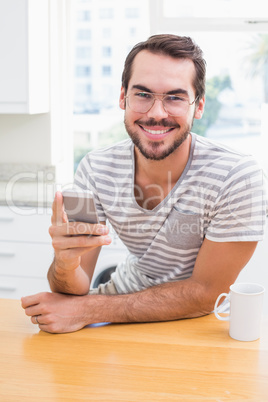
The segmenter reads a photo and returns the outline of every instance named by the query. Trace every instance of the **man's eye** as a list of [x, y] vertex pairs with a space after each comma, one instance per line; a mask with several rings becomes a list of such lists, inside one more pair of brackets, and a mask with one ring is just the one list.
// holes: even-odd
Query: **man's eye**
[[135, 94], [136, 96], [140, 98], [151, 99], [152, 95], [148, 93], [143, 92], [139, 92]]
[[167, 96], [166, 99], [167, 101], [180, 102], [184, 102], [188, 101], [184, 98], [176, 95], [169, 95], [171, 96]]

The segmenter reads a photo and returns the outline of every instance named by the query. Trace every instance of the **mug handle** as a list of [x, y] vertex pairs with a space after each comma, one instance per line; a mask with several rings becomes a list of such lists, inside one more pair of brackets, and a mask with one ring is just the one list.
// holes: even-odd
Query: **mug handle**
[[217, 319], [227, 321], [230, 319], [230, 315], [226, 316], [220, 316], [218, 313], [218, 304], [221, 298], [225, 296], [225, 299], [229, 300], [229, 294], [225, 293], [223, 293], [219, 295], [215, 303], [214, 308], [214, 313]]

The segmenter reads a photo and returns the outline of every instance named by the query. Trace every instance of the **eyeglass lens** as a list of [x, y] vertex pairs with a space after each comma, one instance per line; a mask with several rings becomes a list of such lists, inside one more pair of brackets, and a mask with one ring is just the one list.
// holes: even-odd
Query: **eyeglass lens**
[[[178, 116], [186, 114], [190, 106], [188, 100], [182, 97], [170, 95], [168, 95], [160, 99], [156, 99], [162, 101], [163, 106], [165, 110], [169, 115]], [[156, 100], [155, 96], [152, 94], [146, 93], [132, 94], [127, 97], [129, 106], [134, 112], [141, 113], [147, 113], [152, 107]]]

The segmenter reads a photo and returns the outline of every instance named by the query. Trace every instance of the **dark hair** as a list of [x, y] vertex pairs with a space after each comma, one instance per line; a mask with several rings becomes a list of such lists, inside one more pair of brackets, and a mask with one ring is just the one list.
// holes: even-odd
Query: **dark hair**
[[141, 42], [134, 46], [128, 55], [125, 61], [124, 70], [122, 76], [122, 85], [127, 93], [128, 86], [132, 73], [132, 68], [135, 57], [141, 50], [147, 50], [155, 54], [162, 54], [170, 56], [174, 58], [188, 59], [192, 60], [195, 66], [196, 74], [193, 84], [196, 92], [196, 96], [200, 99], [204, 96], [205, 92], [206, 63], [203, 57], [203, 53], [199, 46], [195, 44], [190, 37], [180, 36], [168, 34], [162, 34], [149, 37], [147, 41]]

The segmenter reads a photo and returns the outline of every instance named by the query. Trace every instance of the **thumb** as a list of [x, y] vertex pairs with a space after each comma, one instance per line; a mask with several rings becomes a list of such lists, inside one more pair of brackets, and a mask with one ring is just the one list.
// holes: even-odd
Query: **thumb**
[[64, 210], [63, 199], [62, 193], [59, 191], [57, 191], [52, 205], [52, 219], [51, 217], [52, 224], [56, 224], [65, 223], [68, 221], [67, 216]]

